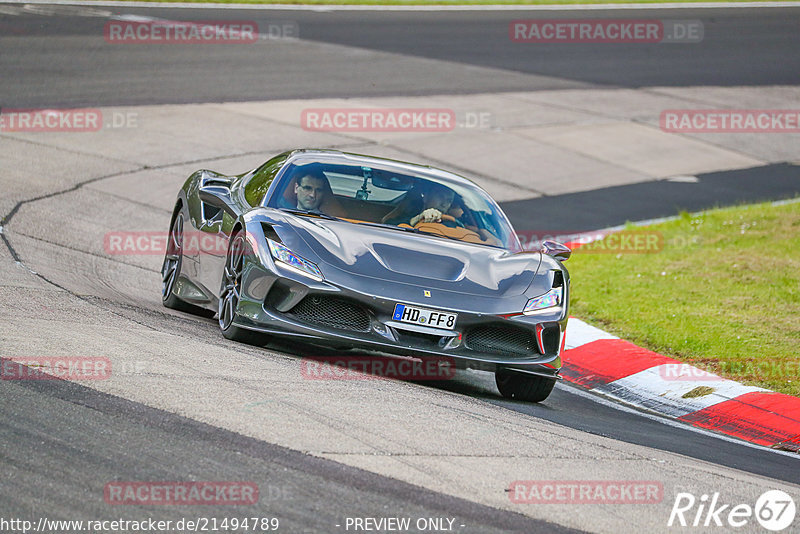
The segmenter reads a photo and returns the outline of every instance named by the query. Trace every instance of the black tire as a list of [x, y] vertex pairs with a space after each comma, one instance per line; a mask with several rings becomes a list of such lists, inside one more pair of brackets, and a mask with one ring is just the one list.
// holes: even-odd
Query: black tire
[[211, 318], [214, 314], [208, 310], [186, 302], [178, 297], [173, 290], [181, 271], [183, 258], [183, 233], [184, 219], [179, 207], [171, 225], [164, 262], [161, 269], [162, 281], [162, 303], [165, 307], [179, 311], [186, 312]]
[[262, 346], [267, 342], [268, 338], [265, 334], [241, 328], [233, 324], [236, 318], [236, 310], [239, 301], [244, 263], [244, 259], [249, 246], [243, 231], [237, 230], [230, 238], [221, 285], [218, 311], [219, 325], [224, 337], [231, 340], [248, 344]]
[[504, 369], [500, 369], [495, 372], [495, 380], [499, 391], [504, 398], [532, 402], [540, 402], [545, 400], [550, 394], [557, 380], [540, 376], [517, 373]]

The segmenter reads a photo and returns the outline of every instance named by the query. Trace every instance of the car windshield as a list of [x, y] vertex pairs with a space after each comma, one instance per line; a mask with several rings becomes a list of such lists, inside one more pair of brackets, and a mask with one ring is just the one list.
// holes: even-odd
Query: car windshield
[[519, 243], [507, 219], [494, 201], [478, 187], [438, 178], [430, 175], [414, 174], [406, 170], [375, 164], [366, 165], [300, 160], [289, 164], [266, 206], [346, 220], [351, 223], [376, 226], [513, 250], [520, 250]]

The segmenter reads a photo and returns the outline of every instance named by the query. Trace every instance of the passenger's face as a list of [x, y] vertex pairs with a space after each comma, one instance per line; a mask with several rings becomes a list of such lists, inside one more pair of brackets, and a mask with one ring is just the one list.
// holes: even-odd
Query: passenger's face
[[324, 192], [324, 181], [318, 178], [310, 176], [303, 176], [295, 186], [295, 192], [297, 196], [297, 208], [309, 211], [318, 209], [323, 200]]
[[437, 189], [426, 196], [426, 208], [434, 208], [444, 213], [448, 211], [454, 199], [454, 193], [451, 191], [442, 189], [442, 190]]

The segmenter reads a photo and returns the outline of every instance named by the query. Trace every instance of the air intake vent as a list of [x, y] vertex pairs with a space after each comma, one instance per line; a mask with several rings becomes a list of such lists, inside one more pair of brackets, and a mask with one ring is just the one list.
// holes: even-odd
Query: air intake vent
[[471, 350], [486, 353], [519, 355], [523, 356], [539, 354], [533, 332], [520, 328], [505, 326], [479, 326], [468, 331], [465, 341], [467, 347]]
[[549, 354], [558, 352], [559, 348], [561, 331], [558, 325], [545, 328], [542, 332], [542, 341], [545, 352]]
[[369, 331], [370, 321], [367, 311], [357, 304], [342, 298], [313, 295], [308, 295], [288, 313], [303, 322], [339, 329], [365, 332]]
[[261, 223], [262, 229], [266, 238], [270, 239], [278, 243], [282, 242], [280, 238], [271, 225], [265, 223]]

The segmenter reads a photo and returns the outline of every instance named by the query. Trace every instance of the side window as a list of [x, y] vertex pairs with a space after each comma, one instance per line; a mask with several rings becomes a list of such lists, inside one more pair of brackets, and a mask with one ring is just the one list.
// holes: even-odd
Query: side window
[[247, 183], [244, 188], [244, 192], [245, 198], [249, 205], [254, 207], [259, 206], [277, 173], [287, 158], [287, 155], [280, 155], [266, 162], [253, 176]]

